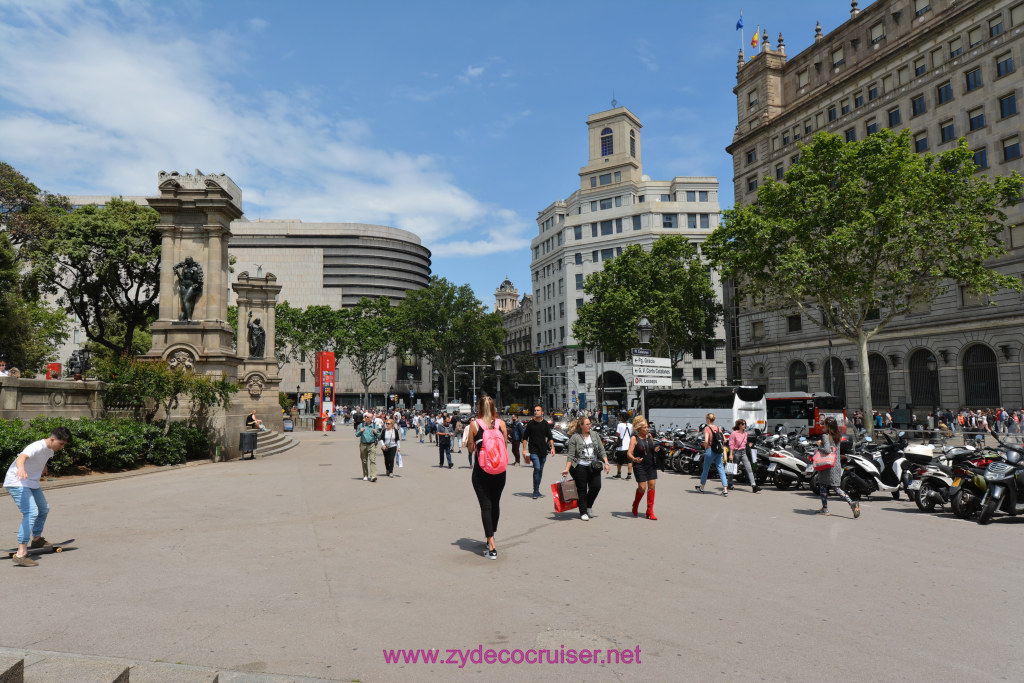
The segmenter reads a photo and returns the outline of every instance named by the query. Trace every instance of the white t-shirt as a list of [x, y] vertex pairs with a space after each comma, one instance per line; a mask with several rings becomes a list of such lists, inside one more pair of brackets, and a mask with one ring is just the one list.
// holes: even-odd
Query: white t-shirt
[[25, 461], [24, 468], [28, 476], [24, 481], [17, 478], [17, 458], [11, 464], [6, 475], [3, 487], [23, 487], [36, 489], [40, 487], [39, 481], [47, 462], [54, 455], [54, 451], [47, 447], [45, 440], [38, 440], [27, 447], [21, 452], [28, 455]]
[[588, 466], [594, 461], [594, 449], [592, 437], [590, 434], [589, 436], [583, 437], [584, 447], [580, 457], [579, 464], [583, 466]]
[[616, 428], [616, 432], [621, 438], [621, 440], [617, 450], [624, 451], [629, 449], [630, 438], [632, 434], [630, 426], [625, 422], [619, 422]]

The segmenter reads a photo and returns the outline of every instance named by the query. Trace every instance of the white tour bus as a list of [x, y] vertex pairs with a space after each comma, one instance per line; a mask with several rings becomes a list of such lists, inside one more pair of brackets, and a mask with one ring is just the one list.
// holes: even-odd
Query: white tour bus
[[657, 429], [683, 428], [688, 424], [694, 429], [705, 422], [707, 413], [715, 413], [716, 424], [728, 432], [739, 418], [745, 420], [749, 432], [758, 429], [765, 432], [767, 412], [764, 387], [756, 386], [728, 386], [682, 389], [649, 390], [646, 395], [647, 420]]

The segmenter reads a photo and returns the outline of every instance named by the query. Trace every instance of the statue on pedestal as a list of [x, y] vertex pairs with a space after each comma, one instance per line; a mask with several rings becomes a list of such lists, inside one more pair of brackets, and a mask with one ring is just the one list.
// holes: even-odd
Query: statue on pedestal
[[179, 316], [180, 321], [191, 321], [195, 304], [203, 292], [203, 269], [192, 257], [187, 257], [184, 261], [174, 266], [173, 271], [178, 279], [178, 287], [182, 310]]
[[253, 314], [251, 310], [248, 315], [248, 334], [249, 358], [263, 358], [265, 353], [266, 331], [261, 324], [261, 319], [257, 318], [253, 321]]

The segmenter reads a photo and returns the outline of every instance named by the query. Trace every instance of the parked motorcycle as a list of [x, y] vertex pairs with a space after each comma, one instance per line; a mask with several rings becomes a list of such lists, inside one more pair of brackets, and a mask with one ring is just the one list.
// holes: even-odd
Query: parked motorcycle
[[987, 490], [982, 500], [977, 519], [978, 525], [985, 525], [991, 522], [996, 511], [1000, 510], [1012, 516], [1024, 514], [1024, 461], [1024, 449], [1006, 444], [996, 436], [996, 440], [1007, 450], [1005, 461], [995, 461], [990, 463], [985, 470], [984, 478], [987, 486]]

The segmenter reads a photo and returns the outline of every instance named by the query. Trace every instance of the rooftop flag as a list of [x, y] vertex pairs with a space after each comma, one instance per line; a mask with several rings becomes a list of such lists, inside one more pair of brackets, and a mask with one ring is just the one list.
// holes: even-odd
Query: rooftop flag
[[742, 11], [736, 24], [736, 30], [741, 30], [743, 27]]
[[758, 46], [760, 38], [760, 27], [759, 25], [753, 36], [751, 42], [751, 46], [756, 49]]

